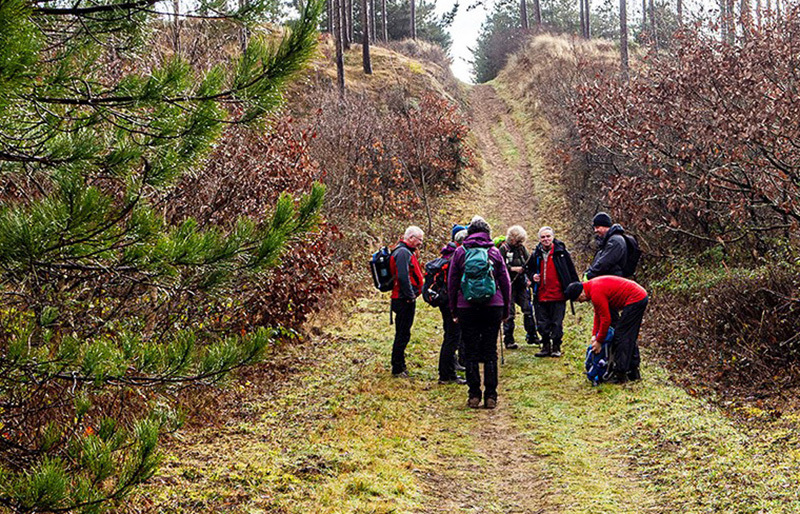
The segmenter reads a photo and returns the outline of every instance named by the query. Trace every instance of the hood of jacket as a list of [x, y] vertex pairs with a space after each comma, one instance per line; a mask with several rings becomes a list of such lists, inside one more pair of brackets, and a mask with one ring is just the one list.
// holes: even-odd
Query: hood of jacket
[[449, 242], [442, 248], [440, 253], [442, 258], [450, 259], [457, 248], [457, 245], [453, 242]]
[[601, 246], [604, 246], [607, 241], [614, 235], [623, 235], [624, 231], [623, 227], [619, 224], [613, 224], [610, 228], [603, 239], [602, 238]]
[[467, 248], [477, 247], [481, 247], [486, 248], [495, 246], [493, 242], [489, 235], [484, 232], [478, 232], [468, 236], [463, 242], [463, 246]]

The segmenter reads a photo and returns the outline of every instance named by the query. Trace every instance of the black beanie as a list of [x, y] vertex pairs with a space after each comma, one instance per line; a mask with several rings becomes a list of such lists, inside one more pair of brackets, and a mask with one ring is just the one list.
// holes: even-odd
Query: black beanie
[[571, 282], [567, 287], [564, 293], [567, 299], [573, 301], [577, 300], [577, 299], [584, 290], [583, 283], [579, 282]]
[[592, 221], [592, 226], [595, 227], [599, 226], [606, 227], [612, 227], [612, 219], [607, 213], [603, 212], [598, 212], [594, 217]]

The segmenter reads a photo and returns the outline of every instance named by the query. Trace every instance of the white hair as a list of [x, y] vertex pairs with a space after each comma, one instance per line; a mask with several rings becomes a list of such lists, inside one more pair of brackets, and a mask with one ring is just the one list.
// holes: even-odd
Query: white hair
[[471, 223], [473, 223], [477, 221], [485, 221], [485, 220], [482, 216], [478, 215], [474, 215], [470, 222]]
[[407, 228], [404, 233], [403, 239], [406, 240], [414, 236], [421, 238], [424, 236], [423, 230], [417, 226], [412, 225]]
[[544, 231], [549, 231], [554, 238], [555, 236], [554, 229], [548, 226], [543, 226], [545, 227], [541, 227], [538, 232], [540, 238]]

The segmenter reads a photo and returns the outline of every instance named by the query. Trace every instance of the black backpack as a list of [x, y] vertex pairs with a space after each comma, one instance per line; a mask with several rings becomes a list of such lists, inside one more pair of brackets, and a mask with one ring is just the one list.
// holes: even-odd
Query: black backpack
[[449, 260], [442, 257], [439, 257], [425, 264], [424, 284], [422, 292], [423, 300], [430, 305], [436, 307], [447, 305], [448, 301], [447, 282], [447, 272], [450, 264]]
[[627, 257], [623, 269], [623, 277], [628, 278], [634, 275], [635, 272], [642, 253], [637, 241], [632, 235], [626, 234], [622, 234], [626, 244]]
[[383, 292], [387, 292], [392, 290], [394, 285], [394, 276], [392, 275], [390, 266], [391, 252], [385, 245], [371, 256], [370, 263], [370, 268], [374, 284], [376, 288]]

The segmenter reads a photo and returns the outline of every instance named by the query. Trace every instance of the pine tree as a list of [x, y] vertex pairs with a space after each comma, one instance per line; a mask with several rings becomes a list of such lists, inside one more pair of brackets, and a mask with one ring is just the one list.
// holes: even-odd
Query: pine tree
[[[256, 123], [280, 104], [282, 88], [314, 52], [321, 1], [311, 0], [279, 42], [252, 36], [242, 54], [198, 72], [176, 53], [158, 62], [148, 44], [164, 24], [158, 17], [156, 0], [81, 0], [69, 1], [0, 0], [0, 275], [3, 281], [0, 311], [0, 443], [4, 458], [0, 466], [0, 506], [13, 512], [80, 511], [95, 512], [121, 498], [154, 473], [160, 460], [157, 445], [160, 433], [176, 425], [180, 416], [163, 405], [177, 389], [193, 384], [215, 384], [234, 368], [258, 361], [275, 335], [265, 327], [249, 333], [219, 334], [205, 328], [212, 320], [211, 307], [228, 293], [225, 288], [233, 276], [252, 275], [256, 280], [275, 264], [285, 243], [315, 226], [324, 191], [320, 185], [300, 200], [283, 195], [271, 213], [260, 220], [242, 219], [230, 226], [201, 226], [192, 219], [171, 226], [162, 213], [178, 178], [199, 168], [227, 123]], [[249, 25], [257, 20], [265, 3], [244, 1], [242, 10], [224, 11], [219, 3], [199, 5], [191, 14]]]

